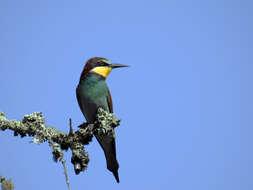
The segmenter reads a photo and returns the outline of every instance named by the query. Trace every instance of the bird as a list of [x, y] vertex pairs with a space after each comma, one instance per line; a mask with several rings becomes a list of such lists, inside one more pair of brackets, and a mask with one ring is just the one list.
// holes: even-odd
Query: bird
[[[112, 64], [108, 59], [101, 57], [93, 57], [88, 60], [85, 65], [81, 74], [79, 83], [76, 89], [76, 95], [79, 106], [88, 124], [92, 124], [96, 119], [96, 115], [98, 108], [102, 108], [108, 112], [113, 114], [113, 107], [111, 94], [108, 87], [106, 83], [106, 79], [112, 70], [116, 68], [127, 67], [127, 65], [119, 64]], [[115, 139], [112, 135], [102, 134], [95, 134], [96, 138], [103, 150], [106, 159], [107, 169], [112, 172], [118, 184], [120, 182], [118, 172], [119, 165], [116, 156], [116, 146]]]

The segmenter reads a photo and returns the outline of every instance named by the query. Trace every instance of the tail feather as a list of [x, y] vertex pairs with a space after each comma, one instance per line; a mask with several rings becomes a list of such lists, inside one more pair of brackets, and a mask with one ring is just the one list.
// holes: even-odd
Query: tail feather
[[112, 171], [115, 178], [118, 184], [120, 182], [119, 179], [118, 171], [116, 170], [114, 171]]
[[117, 182], [119, 183], [119, 178], [118, 171], [119, 165], [116, 158], [116, 149], [115, 140], [112, 136], [108, 136], [104, 135], [103, 136], [97, 135], [95, 135], [98, 141], [104, 152], [106, 158], [107, 168], [108, 170], [112, 172]]

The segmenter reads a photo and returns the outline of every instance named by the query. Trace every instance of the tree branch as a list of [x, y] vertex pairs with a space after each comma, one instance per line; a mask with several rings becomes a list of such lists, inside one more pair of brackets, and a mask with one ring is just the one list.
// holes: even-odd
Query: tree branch
[[[32, 136], [33, 138], [32, 142], [39, 144], [48, 141], [53, 149], [53, 159], [56, 163], [59, 159], [64, 164], [63, 154], [60, 150], [67, 150], [70, 148], [72, 152], [72, 156], [71, 161], [74, 166], [75, 173], [78, 174], [86, 169], [89, 161], [88, 153], [84, 149], [84, 145], [86, 145], [92, 140], [93, 134], [99, 133], [104, 133], [114, 135], [114, 130], [112, 129], [116, 127], [120, 124], [120, 120], [116, 118], [113, 113], [109, 113], [99, 107], [96, 117], [96, 121], [92, 124], [85, 123], [81, 124], [76, 132], [73, 132], [72, 125], [70, 123], [70, 129], [69, 134], [64, 133], [55, 129], [55, 128], [45, 125], [45, 120], [42, 116], [42, 112], [35, 112], [29, 115], [25, 115], [23, 119], [19, 121], [13, 120], [8, 120], [5, 116], [3, 112], [0, 112], [0, 130], [5, 131], [6, 129], [9, 130], [14, 131], [14, 136], [21, 136], [21, 138], [28, 136]], [[58, 149], [53, 147], [58, 145]]]

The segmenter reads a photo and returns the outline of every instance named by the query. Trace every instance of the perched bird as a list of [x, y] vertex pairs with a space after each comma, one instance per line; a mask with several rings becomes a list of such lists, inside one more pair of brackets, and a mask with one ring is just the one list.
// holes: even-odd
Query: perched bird
[[[95, 57], [88, 60], [81, 74], [80, 80], [78, 85], [76, 89], [76, 94], [79, 106], [82, 112], [88, 123], [92, 123], [95, 121], [98, 108], [100, 107], [107, 111], [111, 113], [113, 112], [113, 107], [111, 95], [105, 80], [109, 74], [114, 68], [127, 67], [126, 65], [118, 64], [111, 64], [109, 60], [99, 57]], [[117, 182], [119, 183], [119, 179], [118, 172], [119, 165], [116, 156], [116, 152], [115, 137], [111, 136], [105, 134], [101, 135], [96, 134], [95, 136], [103, 150], [106, 158], [107, 168], [109, 170], [112, 172]]]

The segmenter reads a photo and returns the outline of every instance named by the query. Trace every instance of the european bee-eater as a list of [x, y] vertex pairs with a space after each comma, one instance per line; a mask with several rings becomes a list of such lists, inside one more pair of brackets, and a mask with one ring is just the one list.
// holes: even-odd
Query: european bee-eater
[[[105, 80], [109, 74], [114, 68], [127, 67], [126, 65], [118, 64], [111, 64], [109, 60], [99, 57], [95, 57], [88, 60], [81, 74], [80, 80], [78, 85], [76, 89], [76, 94], [79, 106], [82, 112], [88, 123], [92, 123], [95, 121], [98, 108], [100, 107], [107, 111], [111, 113], [113, 112], [113, 107], [111, 95]], [[107, 165], [107, 169], [112, 172], [117, 182], [119, 183], [119, 179], [118, 172], [119, 165], [116, 156], [116, 151], [115, 138], [111, 135], [107, 135], [105, 134], [101, 135], [95, 134], [96, 138], [101, 146], [104, 152], [106, 159]]]

